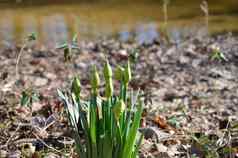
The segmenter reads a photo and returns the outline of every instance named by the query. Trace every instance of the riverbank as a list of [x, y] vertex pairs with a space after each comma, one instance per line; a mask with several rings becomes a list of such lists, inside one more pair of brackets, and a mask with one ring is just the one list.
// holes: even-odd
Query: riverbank
[[[79, 42], [79, 49], [73, 51], [71, 62], [65, 63], [63, 51], [55, 49], [49, 50], [42, 48], [26, 48], [19, 65], [20, 79], [15, 86], [15, 73], [16, 57], [21, 47], [1, 48], [0, 53], [0, 87], [0, 136], [0, 150], [7, 151], [9, 155], [19, 153], [15, 151], [21, 151], [25, 140], [33, 146], [41, 153], [54, 153], [55, 157], [66, 154], [74, 155], [72, 151], [72, 140], [62, 106], [56, 95], [56, 88], [68, 88], [74, 75], [79, 75], [83, 84], [82, 97], [87, 97], [87, 92], [90, 88], [89, 83], [89, 73], [92, 65], [96, 65], [101, 69], [105, 55], [112, 65], [123, 64], [129, 59], [132, 61], [134, 77], [130, 85], [131, 89], [142, 89], [145, 102], [145, 110], [142, 122], [143, 126], [142, 130], [145, 134], [145, 139], [141, 147], [141, 157], [152, 155], [156, 157], [186, 157], [195, 153], [199, 158], [210, 154], [225, 157], [231, 153], [234, 158], [238, 150], [237, 131], [238, 111], [238, 38], [229, 34], [211, 37], [205, 36], [191, 36], [179, 42], [166, 39], [155, 39], [153, 43], [140, 45], [134, 42], [121, 42], [115, 39], [108, 39], [91, 42]], [[39, 93], [39, 100], [32, 104], [32, 114], [28, 109], [19, 106], [20, 96], [24, 89], [31, 89]], [[219, 49], [225, 58], [214, 58], [214, 52]], [[48, 126], [45, 130], [38, 130]], [[54, 149], [45, 145], [51, 145]]]

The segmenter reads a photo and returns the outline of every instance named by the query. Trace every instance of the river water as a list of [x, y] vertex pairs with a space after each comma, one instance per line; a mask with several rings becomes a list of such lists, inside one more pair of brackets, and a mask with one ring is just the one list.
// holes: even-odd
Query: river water
[[[99, 37], [117, 35], [123, 40], [127, 40], [131, 36], [131, 32], [137, 34], [139, 40], [145, 38], [149, 40], [159, 35], [158, 30], [164, 27], [164, 23], [163, 0], [139, 0], [135, 1], [131, 0], [60, 0], [39, 0], [35, 1], [25, 0], [6, 0], [0, 2], [0, 42], [3, 44], [11, 44], [20, 43], [28, 33], [33, 32], [37, 33], [41, 42], [47, 45], [53, 45], [69, 39], [76, 33], [79, 35], [79, 39], [86, 40], [96, 39]], [[196, 29], [202, 28], [206, 26], [206, 20], [204, 16], [204, 12], [200, 9], [201, 0], [170, 0], [167, 11], [168, 16], [167, 27], [172, 32], [181, 32], [185, 33], [195, 28]], [[208, 0], [209, 12], [209, 31], [213, 33], [224, 32], [238, 32], [238, 0]]]

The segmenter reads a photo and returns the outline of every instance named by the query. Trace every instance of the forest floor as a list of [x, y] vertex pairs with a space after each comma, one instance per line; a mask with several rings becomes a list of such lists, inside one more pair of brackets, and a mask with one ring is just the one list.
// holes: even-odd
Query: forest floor
[[[181, 157], [193, 158], [198, 157], [208, 157], [212, 158], [219, 157], [233, 158], [238, 157], [238, 38], [229, 34], [208, 37], [195, 36], [187, 38], [182, 42], [178, 43], [169, 42], [165, 40], [159, 40], [149, 44], [139, 45], [133, 42], [120, 42], [114, 39], [100, 40], [93, 42], [79, 42], [79, 50], [74, 50], [71, 62], [65, 64], [62, 50], [39, 48], [26, 48], [23, 54], [19, 65], [20, 79], [16, 83], [15, 68], [17, 55], [20, 51], [20, 47], [1, 48], [0, 55], [0, 157], [26, 157], [30, 150], [36, 153], [31, 157], [75, 157], [72, 138], [62, 104], [58, 99], [56, 89], [69, 89], [73, 76], [78, 74], [82, 82], [82, 97], [87, 97], [90, 88], [89, 83], [90, 67], [95, 64], [102, 70], [104, 56], [108, 57], [113, 67], [125, 64], [128, 58], [133, 59], [133, 79], [130, 85], [131, 89], [142, 89], [145, 105], [141, 130], [146, 135], [140, 149], [140, 157], [170, 158]], [[23, 90], [38, 94], [38, 100], [33, 102], [30, 108], [19, 106]], [[225, 58], [214, 58], [214, 48], [219, 47], [221, 53]]]

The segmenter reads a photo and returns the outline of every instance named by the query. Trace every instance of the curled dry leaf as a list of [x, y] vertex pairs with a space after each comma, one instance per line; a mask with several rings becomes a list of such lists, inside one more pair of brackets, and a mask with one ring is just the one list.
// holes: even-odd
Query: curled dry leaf
[[171, 126], [167, 123], [166, 119], [164, 119], [164, 118], [160, 116], [156, 116], [153, 121], [155, 121], [153, 122], [159, 126], [157, 127], [159, 127], [166, 130], [170, 131], [174, 133], [175, 130], [176, 132], [176, 129]]

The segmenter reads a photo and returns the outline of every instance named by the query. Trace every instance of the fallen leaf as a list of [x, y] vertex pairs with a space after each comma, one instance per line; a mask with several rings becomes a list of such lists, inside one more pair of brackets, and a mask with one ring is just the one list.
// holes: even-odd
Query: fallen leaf
[[168, 129], [169, 127], [169, 125], [168, 125], [166, 120], [163, 118], [159, 116], [155, 117], [154, 121], [160, 128], [164, 129]]

